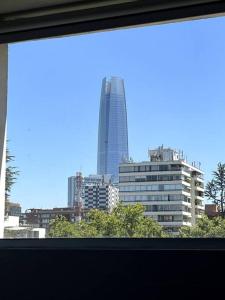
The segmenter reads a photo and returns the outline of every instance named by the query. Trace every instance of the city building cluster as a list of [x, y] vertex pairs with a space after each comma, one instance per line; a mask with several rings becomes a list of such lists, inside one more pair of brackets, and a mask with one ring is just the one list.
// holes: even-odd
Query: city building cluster
[[[43, 233], [37, 230], [42, 229], [48, 231], [51, 220], [59, 216], [63, 216], [71, 222], [81, 221], [90, 209], [106, 210], [110, 213], [119, 201], [125, 205], [139, 203], [145, 207], [145, 215], [155, 220], [164, 227], [166, 231], [176, 234], [181, 226], [193, 226], [204, 213], [204, 184], [203, 173], [198, 163], [189, 164], [183, 152], [161, 146], [155, 149], [148, 150], [148, 161], [136, 162], [129, 158], [127, 114], [124, 83], [123, 79], [116, 77], [112, 77], [108, 80], [103, 78], [102, 84], [99, 115], [98, 138], [97, 165], [97, 174], [85, 176], [79, 171], [68, 178], [68, 198], [67, 207], [48, 209], [31, 209], [19, 214], [20, 222], [16, 224], [15, 228], [26, 228], [30, 235], [36, 230], [35, 236], [43, 237]], [[7, 233], [13, 230], [9, 223], [10, 214], [6, 213]], [[15, 211], [14, 218], [18, 216], [18, 209], [11, 207], [10, 209]]]

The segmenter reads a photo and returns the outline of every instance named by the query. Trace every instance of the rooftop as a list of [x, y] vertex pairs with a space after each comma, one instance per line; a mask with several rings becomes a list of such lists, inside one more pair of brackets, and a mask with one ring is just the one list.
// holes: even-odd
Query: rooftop
[[[184, 164], [188, 167], [193, 166], [191, 167], [197, 171], [201, 171], [201, 163], [197, 161], [196, 161], [189, 163], [187, 159], [187, 157], [182, 150], [177, 150], [169, 147], [165, 149], [163, 145], [155, 149], [148, 149], [148, 154], [149, 160], [147, 161], [138, 162], [138, 163], [142, 164], [159, 162], [160, 163], [166, 162], [170, 162], [174, 163], [182, 161], [183, 165]], [[136, 164], [137, 162], [133, 161], [133, 159], [129, 159], [131, 160], [121, 163], [124, 164], [132, 164], [132, 163]]]

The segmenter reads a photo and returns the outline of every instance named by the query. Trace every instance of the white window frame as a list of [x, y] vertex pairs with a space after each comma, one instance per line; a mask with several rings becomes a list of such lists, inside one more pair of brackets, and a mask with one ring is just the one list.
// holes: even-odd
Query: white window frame
[[4, 234], [4, 221], [5, 199], [5, 183], [6, 163], [6, 135], [7, 101], [7, 93], [8, 71], [8, 44], [1, 44], [0, 47], [0, 238], [3, 238]]

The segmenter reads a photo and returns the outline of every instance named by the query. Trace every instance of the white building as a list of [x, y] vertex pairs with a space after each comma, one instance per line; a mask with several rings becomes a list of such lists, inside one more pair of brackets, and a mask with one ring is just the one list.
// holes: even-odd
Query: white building
[[12, 238], [10, 239], [19, 238], [45, 238], [46, 236], [46, 229], [44, 228], [40, 228], [29, 226], [20, 226], [19, 223], [19, 217], [17, 216], [7, 216], [6, 218], [5, 216], [4, 227], [4, 238]]
[[84, 208], [86, 209], [90, 209], [94, 208], [104, 210], [112, 211], [113, 207], [118, 203], [119, 199], [119, 192], [118, 188], [110, 184], [102, 184], [98, 185], [87, 185], [85, 186], [84, 199]]
[[125, 204], [142, 203], [145, 207], [145, 215], [153, 218], [166, 228], [167, 231], [177, 233], [180, 227], [185, 225], [190, 226], [194, 225], [204, 212], [203, 200], [204, 190], [203, 172], [194, 163], [190, 165], [184, 158], [182, 153], [169, 148], [166, 149], [162, 146], [155, 150], [149, 150], [149, 161], [137, 163], [133, 162], [120, 164], [119, 175], [119, 192], [120, 200]]
[[77, 172], [75, 176], [72, 176], [68, 178], [68, 207], [74, 207], [76, 202], [79, 202], [81, 199], [82, 204], [84, 204], [84, 189], [86, 185], [98, 185], [104, 183], [109, 183], [111, 179], [109, 175], [91, 175], [83, 177], [81, 172]]

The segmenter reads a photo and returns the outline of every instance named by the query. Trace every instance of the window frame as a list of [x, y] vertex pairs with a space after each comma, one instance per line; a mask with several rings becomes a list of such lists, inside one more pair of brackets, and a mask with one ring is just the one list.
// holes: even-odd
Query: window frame
[[[225, 3], [221, 1], [197, 0], [177, 0], [175, 5], [173, 1], [164, 0], [155, 10], [153, 0], [149, 5], [149, 1], [133, 1], [133, 8], [132, 4], [121, 11], [119, 4], [116, 11], [111, 6], [111, 16], [106, 14], [106, 10], [97, 8], [95, 13], [90, 20], [90, 10], [84, 11], [83, 19], [77, 20], [77, 15], [71, 15], [71, 11], [67, 11], [72, 21], [69, 23], [59, 18], [61, 23], [52, 25], [44, 26], [42, 17], [38, 23], [36, 19], [36, 27], [34, 27], [35, 18], [28, 18], [26, 25], [23, 18], [16, 19], [16, 13], [14, 13], [15, 20], [6, 19], [14, 14], [0, 15], [0, 173], [1, 177], [0, 184], [0, 238], [3, 237], [4, 210], [5, 170], [6, 137], [7, 109], [7, 76], [8, 48], [8, 44], [16, 42], [74, 34], [88, 33], [126, 27], [145, 25], [158, 24], [162, 23], [197, 19], [202, 18], [221, 16], [225, 14]], [[20, 242], [14, 240], [10, 242], [5, 241], [6, 247], [12, 246], [16, 243], [28, 247], [29, 241]], [[52, 245], [60, 244], [65, 248], [65, 240], [56, 240], [56, 244], [52, 241], [46, 240], [45, 247], [48, 242]], [[58, 14], [48, 14], [45, 19], [52, 18], [56, 20], [59, 16]], [[138, 11], [137, 3], [142, 2], [143, 6], [141, 11]], [[4, 246], [4, 239], [0, 243], [0, 248]], [[38, 239], [37, 243], [32, 242], [33, 245], [38, 246], [39, 241], [43, 245]], [[25, 26], [22, 30], [21, 23]], [[18, 29], [13, 29], [12, 25]], [[94, 241], [95, 244], [100, 242]], [[118, 243], [120, 239], [116, 239]], [[77, 241], [78, 244], [82, 241]]]

